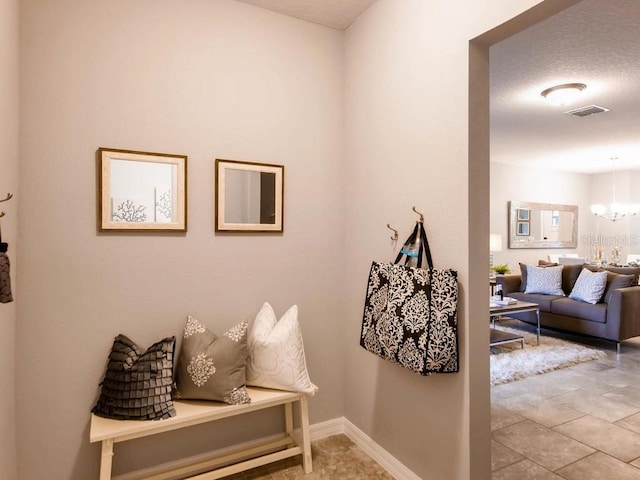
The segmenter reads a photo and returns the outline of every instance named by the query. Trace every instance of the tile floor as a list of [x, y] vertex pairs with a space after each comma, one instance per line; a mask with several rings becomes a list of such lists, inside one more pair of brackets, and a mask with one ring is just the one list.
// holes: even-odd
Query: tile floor
[[524, 379], [519, 381], [492, 387], [492, 480], [562, 479], [577, 480], [640, 479], [640, 338], [622, 343], [621, 355], [616, 355], [614, 343], [546, 332], [542, 332], [607, 350], [608, 358], [584, 363], [568, 368]]

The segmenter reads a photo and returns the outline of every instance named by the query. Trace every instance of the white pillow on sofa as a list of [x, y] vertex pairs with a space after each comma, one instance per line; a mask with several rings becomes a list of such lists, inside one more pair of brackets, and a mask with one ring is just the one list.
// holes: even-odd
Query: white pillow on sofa
[[597, 272], [592, 272], [585, 268], [583, 268], [569, 296], [569, 298], [592, 304], [598, 303], [602, 297], [605, 291], [607, 282], [607, 271]]
[[538, 267], [530, 265], [526, 265], [527, 273], [526, 288], [524, 293], [533, 294], [560, 295], [563, 296], [565, 295], [562, 289], [562, 274], [563, 266], [543, 267]]
[[310, 381], [307, 369], [301, 330], [298, 320], [298, 307], [294, 305], [278, 320], [273, 309], [269, 303], [264, 303], [249, 331], [248, 337], [249, 359], [247, 366], [247, 384], [262, 387], [301, 392], [314, 395], [319, 388]]

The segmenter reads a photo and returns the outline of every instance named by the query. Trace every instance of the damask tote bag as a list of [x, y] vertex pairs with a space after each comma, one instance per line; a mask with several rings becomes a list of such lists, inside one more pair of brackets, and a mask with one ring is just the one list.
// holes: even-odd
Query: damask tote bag
[[[394, 263], [373, 262], [369, 276], [363, 316], [360, 344], [366, 350], [421, 375], [458, 372], [457, 305], [457, 272], [450, 269], [434, 269], [428, 242], [422, 222], [417, 222], [413, 232], [404, 245]], [[427, 259], [427, 268], [421, 268], [423, 257]]]

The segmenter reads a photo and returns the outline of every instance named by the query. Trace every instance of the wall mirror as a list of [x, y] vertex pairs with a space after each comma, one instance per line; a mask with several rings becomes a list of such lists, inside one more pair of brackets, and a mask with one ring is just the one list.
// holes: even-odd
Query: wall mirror
[[187, 171], [187, 157], [182, 155], [142, 152], [126, 150], [99, 148], [98, 157], [100, 166], [99, 185], [99, 231], [187, 231], [187, 187], [186, 183]]
[[509, 248], [577, 248], [578, 222], [578, 206], [574, 205], [550, 204], [515, 201], [510, 201], [509, 206]]
[[283, 206], [284, 166], [269, 164], [216, 159], [215, 164], [215, 195], [216, 199], [215, 216], [215, 231], [223, 231], [283, 232]]

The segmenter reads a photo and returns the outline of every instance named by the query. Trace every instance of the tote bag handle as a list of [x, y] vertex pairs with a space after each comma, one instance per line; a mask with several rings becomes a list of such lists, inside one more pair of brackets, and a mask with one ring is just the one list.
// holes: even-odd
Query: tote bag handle
[[405, 265], [408, 265], [412, 258], [417, 258], [417, 268], [422, 268], [422, 263], [423, 253], [426, 257], [429, 270], [433, 268], [433, 263], [429, 245], [424, 226], [422, 222], [416, 222], [414, 229], [410, 236], [408, 237], [396, 258], [394, 263], [400, 263], [403, 256], [405, 256]]

